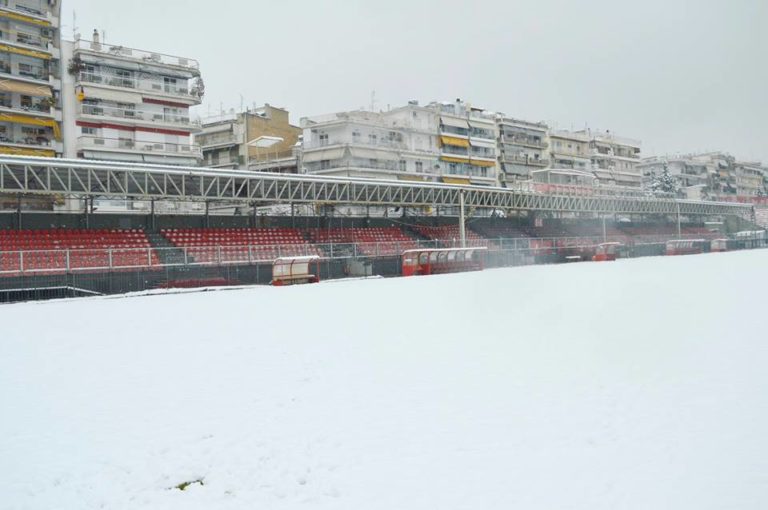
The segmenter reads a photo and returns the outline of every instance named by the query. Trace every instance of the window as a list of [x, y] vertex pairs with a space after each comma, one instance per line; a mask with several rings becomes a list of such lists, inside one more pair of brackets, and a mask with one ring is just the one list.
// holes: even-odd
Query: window
[[329, 137], [327, 133], [323, 133], [319, 135], [319, 142], [321, 146], [328, 145], [329, 141]]
[[83, 135], [87, 135], [96, 136], [97, 134], [97, 128], [89, 127], [81, 127], [81, 132]]
[[399, 171], [404, 172], [408, 171], [407, 170], [407, 164], [406, 160], [400, 160], [399, 163]]
[[418, 161], [416, 162], [415, 163], [415, 169], [417, 173], [423, 173], [423, 162], [419, 161]]
[[378, 140], [376, 134], [369, 134], [368, 138], [371, 145], [376, 145]]
[[374, 168], [378, 166], [378, 160], [373, 158], [371, 158], [370, 160], [369, 158], [369, 163], [370, 167]]
[[359, 131], [353, 131], [352, 135], [354, 144], [355, 143], [358, 143], [360, 139], [361, 135]]
[[330, 160], [321, 160], [320, 163], [320, 168], [321, 170], [325, 170], [330, 168]]

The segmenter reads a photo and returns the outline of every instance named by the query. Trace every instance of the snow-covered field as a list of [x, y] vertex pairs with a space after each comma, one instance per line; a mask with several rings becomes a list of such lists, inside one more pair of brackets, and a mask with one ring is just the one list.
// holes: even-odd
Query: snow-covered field
[[[214, 510], [318, 508], [354, 510], [475, 509], [768, 509], [768, 324], [765, 295], [768, 284], [768, 251], [521, 268], [432, 277], [325, 283], [309, 286], [0, 306], [0, 509], [169, 509]], [[173, 487], [198, 480], [182, 491]]]

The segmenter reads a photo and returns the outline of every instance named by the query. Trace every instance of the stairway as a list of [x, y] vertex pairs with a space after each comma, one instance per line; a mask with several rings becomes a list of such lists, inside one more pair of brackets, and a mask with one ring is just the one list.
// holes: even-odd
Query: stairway
[[[183, 249], [177, 247], [160, 234], [156, 232], [151, 232], [147, 231], [146, 235], [153, 247], [156, 251], [160, 260], [163, 265], [178, 265], [186, 263]], [[194, 262], [193, 257], [189, 257], [188, 263]]]

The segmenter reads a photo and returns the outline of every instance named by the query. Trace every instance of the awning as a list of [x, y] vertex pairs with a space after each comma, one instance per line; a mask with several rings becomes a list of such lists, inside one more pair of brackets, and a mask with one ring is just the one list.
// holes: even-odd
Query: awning
[[51, 22], [46, 20], [42, 20], [29, 16], [23, 15], [23, 14], [5, 11], [0, 11], [0, 17], [37, 25], [42, 26], [51, 26]]
[[446, 162], [457, 163], [462, 163], [469, 164], [470, 162], [469, 158], [465, 158], [446, 156], [441, 156], [441, 160]]
[[449, 184], [454, 184], [465, 185], [470, 184], [470, 178], [468, 177], [443, 176], [442, 179], [443, 182]]
[[353, 157], [363, 159], [368, 159], [387, 160], [394, 161], [400, 159], [398, 155], [393, 153], [389, 151], [379, 151], [371, 149], [359, 148], [350, 148]]
[[472, 146], [493, 149], [497, 148], [496, 147], [496, 145], [494, 141], [480, 140], [475, 138], [471, 138], [470, 143]]
[[316, 162], [326, 160], [334, 160], [342, 158], [344, 154], [344, 147], [338, 148], [327, 149], [315, 151], [305, 152], [303, 156], [303, 162]]
[[53, 129], [54, 135], [57, 140], [61, 140], [61, 131], [57, 122], [52, 119], [45, 119], [5, 113], [0, 113], [0, 122], [8, 122], [20, 124], [50, 127]]
[[425, 181], [425, 177], [424, 176], [416, 175], [398, 175], [398, 180], [423, 182]]
[[35, 149], [14, 147], [2, 146], [0, 149], [0, 154], [19, 155], [27, 156], [44, 157], [55, 157], [55, 151], [47, 149]]
[[481, 160], [472, 159], [470, 163], [470, 164], [474, 166], [487, 167], [492, 167], [496, 166], [496, 165], [495, 161], [491, 161]]
[[3, 44], [0, 44], [0, 52], [7, 52], [41, 59], [48, 60], [52, 59], [52, 55], [50, 54], [38, 51], [25, 49], [7, 45]]
[[142, 96], [139, 94], [131, 92], [115, 91], [103, 89], [95, 87], [83, 87], [85, 98], [94, 99], [124, 103], [138, 104], [142, 103]]
[[489, 130], [493, 131], [495, 128], [495, 124], [492, 122], [483, 122], [471, 119], [469, 121], [469, 125], [474, 128], [480, 129]]
[[466, 139], [448, 136], [441, 136], [440, 138], [442, 145], [447, 145], [452, 146], [463, 147], [468, 148], [470, 145], [469, 141]]
[[25, 95], [37, 97], [51, 97], [53, 96], [51, 88], [46, 85], [38, 85], [12, 80], [2, 79], [0, 82], [0, 91], [13, 92], [19, 93]]
[[469, 129], [469, 125], [467, 121], [463, 119], [461, 119], [450, 117], [441, 117], [440, 119], [442, 124], [448, 126], [465, 129]]

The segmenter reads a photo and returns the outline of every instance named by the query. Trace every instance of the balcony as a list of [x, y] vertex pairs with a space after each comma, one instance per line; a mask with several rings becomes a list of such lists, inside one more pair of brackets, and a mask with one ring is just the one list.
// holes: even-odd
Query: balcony
[[549, 165], [549, 160], [545, 159], [530, 157], [525, 155], [511, 154], [504, 154], [502, 157], [502, 162], [508, 163], [519, 164], [531, 166], [545, 167]]
[[168, 124], [180, 127], [195, 128], [200, 127], [200, 121], [191, 119], [186, 115], [169, 114], [161, 112], [139, 110], [100, 105], [82, 104], [79, 111], [83, 115], [118, 118], [130, 121], [149, 123]]
[[234, 133], [229, 132], [225, 133], [208, 134], [202, 133], [196, 136], [196, 141], [200, 143], [201, 146], [205, 148], [219, 146], [236, 145], [242, 143], [242, 142]]
[[442, 153], [447, 154], [459, 156], [469, 158], [469, 152], [467, 148], [458, 147], [449, 145], [444, 145], [441, 149]]
[[138, 80], [132, 77], [125, 77], [102, 73], [95, 73], [81, 72], [78, 78], [81, 83], [89, 83], [105, 85], [112, 87], [125, 88], [145, 91], [157, 94], [161, 94], [174, 96], [196, 101], [199, 101], [201, 95], [193, 88], [182, 86], [174, 85], [155, 80]]
[[183, 57], [175, 56], [135, 49], [117, 45], [110, 45], [99, 43], [95, 43], [81, 39], [75, 42], [75, 50], [93, 52], [105, 55], [110, 55], [116, 57], [131, 59], [150, 64], [155, 64], [183, 68], [193, 72], [194, 75], [199, 75], [199, 64], [197, 60]]
[[137, 141], [130, 139], [121, 139], [107, 138], [95, 136], [79, 136], [77, 144], [78, 149], [106, 150], [138, 152], [148, 154], [154, 154], [171, 155], [193, 157], [198, 159], [202, 158], [202, 151], [199, 145], [193, 144], [182, 144], [158, 142], [141, 141]]
[[29, 6], [19, 2], [14, 2], [13, 5], [9, 5], [9, 0], [0, 0], [0, 8], [2, 8], [10, 10], [14, 10], [18, 12], [26, 15], [44, 19], [48, 20], [47, 19], [47, 12], [37, 7]]
[[7, 42], [14, 44], [21, 44], [30, 47], [40, 48], [46, 51], [48, 50], [49, 39], [45, 39], [41, 37], [13, 30], [0, 29], [0, 41]]
[[538, 140], [526, 136], [522, 136], [518, 134], [511, 134], [508, 132], [504, 132], [502, 140], [505, 144], [515, 145], [541, 149], [545, 149], [548, 147], [548, 143], [547, 143], [542, 140]]
[[303, 144], [305, 149], [315, 149], [343, 145], [365, 147], [381, 148], [401, 150], [409, 150], [407, 144], [398, 141], [386, 139], [387, 138], [373, 140], [361, 137], [358, 139], [337, 139], [324, 141], [322, 140], [317, 140]]
[[5, 145], [9, 144], [23, 146], [32, 147], [53, 148], [54, 144], [53, 140], [42, 136], [30, 136], [16, 135], [12, 133], [0, 134], [0, 145]]

